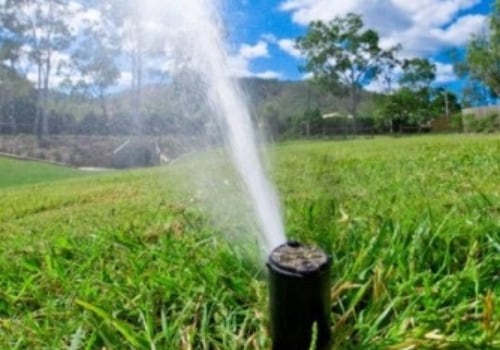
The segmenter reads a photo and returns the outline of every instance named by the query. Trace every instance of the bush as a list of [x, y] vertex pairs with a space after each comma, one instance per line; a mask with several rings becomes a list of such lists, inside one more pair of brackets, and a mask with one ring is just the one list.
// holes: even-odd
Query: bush
[[460, 132], [464, 132], [464, 121], [462, 113], [456, 113], [451, 116], [451, 120], [450, 124], [452, 131]]
[[500, 116], [497, 112], [492, 112], [485, 116], [478, 116], [470, 114], [463, 116], [464, 130], [466, 132], [491, 133], [495, 132], [500, 131]]

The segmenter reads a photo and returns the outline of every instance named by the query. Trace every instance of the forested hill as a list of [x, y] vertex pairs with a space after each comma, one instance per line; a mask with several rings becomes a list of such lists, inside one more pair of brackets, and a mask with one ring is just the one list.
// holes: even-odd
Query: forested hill
[[[141, 111], [137, 110], [135, 95], [136, 91], [128, 89], [98, 97], [91, 96], [74, 89], [66, 93], [51, 91], [47, 110], [49, 134], [124, 135], [136, 132], [133, 120], [138, 113], [143, 129], [141, 133], [151, 135], [180, 134], [195, 134], [205, 127], [208, 110], [203, 105], [202, 96], [206, 93], [197, 87], [194, 92], [191, 82], [181, 81], [144, 86], [141, 95]], [[322, 114], [337, 112], [343, 115], [347, 114], [349, 99], [344, 96], [336, 96], [323, 90], [306, 81], [286, 81], [246, 78], [239, 81], [247, 97], [248, 104], [254, 120], [272, 134], [280, 134], [292, 132], [293, 126], [300, 125], [307, 118], [306, 111], [312, 111]], [[9, 80], [14, 88], [6, 90], [12, 97], [0, 99], [0, 134], [30, 134], [34, 131], [36, 104], [36, 90], [20, 75]], [[373, 108], [373, 95], [365, 92], [361, 96], [359, 112], [360, 117], [372, 116]], [[13, 95], [11, 91], [22, 91]]]
[[[336, 96], [306, 81], [286, 81], [252, 78], [243, 78], [239, 82], [244, 93], [249, 109], [256, 124], [271, 136], [282, 136], [302, 133], [301, 128], [305, 121], [311, 119], [311, 113], [315, 113], [317, 118], [320, 114], [337, 113], [344, 116], [348, 115], [349, 101], [348, 96]], [[159, 130], [171, 132], [191, 134], [206, 125], [208, 111], [203, 101], [204, 91], [197, 91], [188, 83], [181, 81], [178, 86], [174, 83], [166, 85], [143, 87], [143, 115], [146, 125], [146, 132], [155, 133]], [[127, 111], [133, 110], [133, 91], [125, 91], [110, 97], [110, 103], [118, 115], [127, 115]], [[359, 117], [373, 117], [374, 105], [374, 94], [367, 92], [362, 92], [360, 98]], [[124, 110], [120, 110], [121, 106], [129, 106]]]
[[[281, 120], [292, 117], [300, 118], [308, 109], [311, 110], [319, 109], [322, 114], [337, 112], [344, 115], [348, 113], [349, 99], [345, 96], [336, 96], [321, 90], [313, 84], [306, 81], [290, 81], [268, 80], [253, 78], [241, 79], [241, 85], [248, 96], [251, 104], [255, 105], [256, 114], [264, 118], [269, 115], [270, 111], [277, 111]], [[360, 116], [370, 116], [373, 111], [373, 95], [368, 92], [363, 92], [361, 99], [361, 103], [359, 111]]]

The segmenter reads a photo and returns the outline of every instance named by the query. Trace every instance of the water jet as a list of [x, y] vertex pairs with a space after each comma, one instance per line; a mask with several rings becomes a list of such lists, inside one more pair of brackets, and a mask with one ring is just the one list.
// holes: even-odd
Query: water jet
[[323, 251], [316, 247], [304, 245], [295, 241], [291, 241], [274, 249], [269, 256], [267, 263], [269, 271], [269, 292], [270, 326], [273, 350], [307, 350], [311, 348], [311, 344], [315, 344], [314, 350], [324, 350], [328, 349], [331, 337], [330, 324], [330, 282], [331, 258]]

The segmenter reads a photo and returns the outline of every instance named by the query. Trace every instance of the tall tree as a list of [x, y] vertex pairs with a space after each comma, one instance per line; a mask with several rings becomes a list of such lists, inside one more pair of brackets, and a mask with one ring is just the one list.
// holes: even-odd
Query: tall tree
[[394, 62], [394, 53], [400, 47], [394, 47], [388, 50], [383, 50], [379, 45], [379, 34], [373, 30], [364, 28], [364, 23], [359, 15], [350, 13], [343, 17], [337, 17], [327, 23], [315, 21], [310, 24], [306, 35], [297, 39], [297, 46], [305, 55], [306, 59], [305, 70], [313, 74], [314, 80], [322, 86], [334, 93], [345, 92], [350, 98], [350, 112], [353, 118], [357, 118], [357, 108], [360, 101], [360, 95], [362, 88], [380, 75], [384, 66]]
[[431, 99], [430, 108], [434, 113], [436, 115], [441, 116], [445, 115], [447, 117], [461, 111], [462, 107], [457, 96], [443, 87], [440, 87], [433, 90]]
[[434, 81], [436, 77], [436, 65], [431, 62], [425, 58], [414, 58], [403, 60], [402, 64], [402, 68], [403, 72], [398, 82], [403, 86], [413, 90], [419, 90], [427, 88], [428, 89]]
[[496, 99], [494, 91], [493, 91], [480, 80], [476, 75], [472, 73], [468, 64], [466, 61], [466, 53], [459, 49], [454, 49], [450, 51], [450, 58], [452, 59], [454, 72], [463, 82], [463, 87], [461, 93], [461, 100], [464, 107], [469, 107], [489, 105]]
[[117, 59], [121, 52], [120, 39], [118, 34], [119, 30], [110, 13], [111, 9], [109, 1], [101, 1], [92, 8], [98, 15], [91, 19], [85, 20], [85, 26], [79, 35], [79, 44], [73, 52], [71, 58], [72, 64], [81, 75], [81, 79], [76, 83], [76, 88], [92, 98], [97, 99], [100, 103], [103, 117], [108, 120], [107, 95], [108, 89], [114, 85], [116, 85], [121, 74], [119, 69]]
[[496, 97], [500, 97], [500, 0], [496, 0], [493, 6], [492, 12], [489, 16], [488, 23], [490, 29], [486, 32], [475, 35], [470, 41], [466, 50], [466, 70], [470, 75], [473, 80], [479, 80], [493, 92]]
[[32, 116], [24, 114], [21, 117], [18, 106], [22, 105], [29, 106], [33, 101], [32, 97], [33, 95], [32, 87], [29, 81], [24, 77], [18, 74], [18, 72], [10, 66], [0, 63], [0, 130], [9, 130], [12, 134], [16, 134], [19, 129], [20, 119], [25, 119]]
[[437, 109], [431, 104], [433, 93], [431, 86], [435, 79], [436, 75], [436, 66], [427, 59], [423, 58], [404, 59], [401, 64], [402, 73], [399, 79], [400, 88], [386, 96], [380, 97], [376, 112], [381, 119], [390, 121], [391, 132], [402, 131], [403, 125], [411, 125], [419, 128], [422, 124], [435, 116]]
[[26, 81], [17, 71], [16, 67], [19, 61], [22, 43], [17, 37], [13, 36], [11, 32], [8, 28], [14, 28], [18, 29], [14, 18], [5, 12], [5, 3], [0, 6], [0, 107], [1, 111], [0, 120], [0, 127], [5, 127], [6, 124], [10, 126], [11, 131], [15, 133], [17, 129], [17, 125], [14, 113], [14, 107], [16, 99], [21, 96], [24, 96]]
[[47, 135], [49, 130], [47, 109], [49, 100], [49, 90], [51, 86], [51, 80], [61, 60], [62, 54], [71, 44], [72, 37], [67, 19], [71, 18], [70, 4], [69, 0], [5, 0], [4, 4], [3, 13], [8, 20], [4, 22], [8, 25], [2, 29], [7, 32], [10, 37], [16, 38], [16, 42], [22, 43], [23, 52], [34, 66], [36, 73], [36, 81], [35, 85], [37, 92], [36, 114], [33, 132], [39, 136], [39, 140], [43, 140]]
[[143, 114], [142, 116], [144, 77], [145, 79], [147, 47], [145, 41], [145, 21], [143, 14], [143, 7], [140, 0], [133, 0], [125, 2], [118, 0], [110, 0], [110, 13], [120, 35], [120, 45], [123, 55], [124, 63], [128, 65], [127, 69], [130, 76], [132, 97], [131, 101], [132, 123], [132, 133], [143, 133]]

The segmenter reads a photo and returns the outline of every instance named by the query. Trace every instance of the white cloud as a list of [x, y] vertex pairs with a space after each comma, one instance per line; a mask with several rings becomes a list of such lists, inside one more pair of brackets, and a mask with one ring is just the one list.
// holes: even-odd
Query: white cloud
[[298, 58], [303, 58], [303, 56], [300, 50], [296, 47], [295, 40], [293, 39], [282, 39], [277, 41], [277, 43], [280, 48], [285, 52], [291, 56], [300, 59]]
[[252, 75], [254, 76], [263, 79], [278, 79], [282, 77], [281, 73], [275, 71], [269, 70], [266, 71], [254, 74]]
[[240, 46], [239, 55], [240, 56], [245, 59], [253, 59], [257, 58], [268, 57], [269, 55], [268, 49], [268, 45], [267, 43], [263, 41], [259, 41], [256, 45], [253, 45], [243, 44]]
[[282, 51], [295, 58], [299, 59], [303, 58], [301, 51], [296, 47], [295, 43], [295, 39], [290, 38], [286, 38], [278, 39], [274, 34], [266, 33], [261, 36], [263, 40], [270, 44], [277, 45]]
[[263, 40], [269, 43], [276, 44], [278, 40], [276, 36], [277, 35], [275, 35], [271, 33], [264, 33], [266, 34], [262, 34], [261, 37]]
[[451, 45], [458, 45], [458, 46], [466, 44], [470, 37], [471, 33], [478, 33], [485, 29], [485, 17], [481, 15], [469, 15], [461, 17], [457, 20], [446, 29], [436, 29], [433, 31], [433, 35], [438, 38], [447, 43]]
[[361, 14], [367, 27], [377, 30], [381, 36], [381, 44], [385, 49], [398, 43], [403, 44], [403, 55], [427, 55], [449, 47], [462, 45], [469, 39], [471, 34], [483, 30], [486, 22], [486, 16], [470, 14], [459, 17], [461, 12], [470, 9], [481, 0], [421, 0], [417, 1], [399, 0], [292, 0], [284, 0], [279, 8], [283, 11], [290, 12], [294, 22], [304, 26], [313, 20], [329, 21], [336, 16], [343, 16], [350, 12]]
[[91, 24], [95, 26], [98, 26], [102, 20], [102, 17], [99, 11], [93, 8], [85, 8], [80, 4], [74, 1], [70, 1], [68, 6], [70, 11], [73, 15], [71, 17], [71, 22], [67, 24], [69, 24], [73, 33], [76, 34], [86, 27], [87, 24]]
[[244, 44], [240, 45], [238, 52], [228, 58], [229, 70], [231, 75], [238, 77], [257, 77], [265, 79], [276, 79], [281, 77], [281, 73], [275, 71], [253, 72], [250, 67], [252, 60], [269, 57], [268, 43], [262, 40], [254, 45]]

